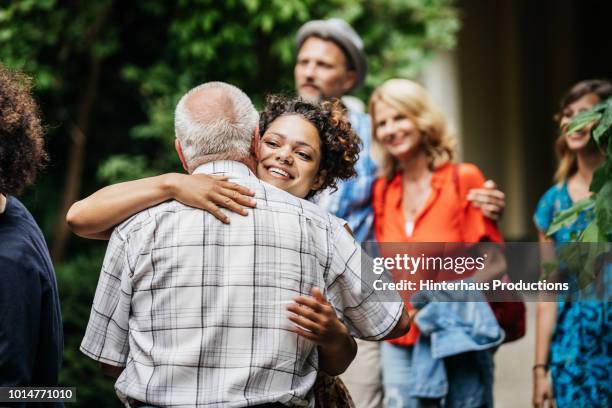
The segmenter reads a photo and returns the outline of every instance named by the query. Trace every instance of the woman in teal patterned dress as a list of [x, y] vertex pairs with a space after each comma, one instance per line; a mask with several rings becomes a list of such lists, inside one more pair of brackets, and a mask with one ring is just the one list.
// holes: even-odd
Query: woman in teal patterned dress
[[[611, 392], [612, 364], [612, 311], [609, 303], [601, 301], [584, 301], [576, 302], [560, 299], [555, 302], [542, 302], [538, 304], [536, 322], [536, 353], [533, 371], [534, 386], [533, 395], [533, 406], [539, 408], [550, 406], [553, 400], [558, 408], [609, 408], [612, 404]], [[593, 216], [592, 210], [583, 212], [573, 224], [565, 227], [548, 237], [545, 234], [556, 214], [570, 207], [573, 203], [589, 196], [589, 186], [594, 172], [603, 162], [604, 156], [596, 147], [590, 137], [590, 130], [586, 129], [569, 135], [564, 131], [573, 116], [612, 95], [612, 83], [600, 80], [579, 81], [561, 101], [561, 111], [557, 117], [561, 131], [556, 144], [559, 164], [555, 177], [557, 184], [549, 189], [539, 201], [534, 217], [541, 241], [553, 241], [555, 245], [574, 240], [586, 227]], [[551, 385], [548, 374], [550, 368]]]

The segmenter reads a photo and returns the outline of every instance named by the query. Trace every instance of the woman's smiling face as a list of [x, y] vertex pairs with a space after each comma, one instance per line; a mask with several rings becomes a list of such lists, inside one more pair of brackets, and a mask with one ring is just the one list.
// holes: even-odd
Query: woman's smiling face
[[295, 196], [302, 198], [306, 197], [311, 190], [316, 190], [323, 184], [324, 178], [319, 173], [321, 158], [321, 144], [318, 131], [314, 125], [298, 114], [288, 114], [277, 118], [271, 123], [261, 138], [259, 145], [259, 161], [257, 169], [257, 177]]
[[374, 105], [375, 131], [375, 137], [387, 150], [393, 156], [398, 160], [402, 160], [408, 155], [422, 148], [423, 140], [423, 136], [413, 121], [404, 114], [386, 102], [380, 101]]

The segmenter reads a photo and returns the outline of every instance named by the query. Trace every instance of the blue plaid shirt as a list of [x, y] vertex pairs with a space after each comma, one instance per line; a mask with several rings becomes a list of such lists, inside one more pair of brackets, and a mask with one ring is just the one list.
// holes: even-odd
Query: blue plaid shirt
[[316, 199], [318, 205], [340, 218], [346, 220], [353, 231], [356, 240], [362, 242], [373, 239], [372, 228], [373, 220], [372, 197], [372, 187], [375, 180], [377, 168], [371, 153], [371, 123], [369, 115], [359, 112], [348, 111], [348, 117], [353, 128], [362, 141], [362, 149], [355, 167], [358, 176], [348, 180], [338, 182], [338, 190], [332, 193], [329, 189], [321, 193]]

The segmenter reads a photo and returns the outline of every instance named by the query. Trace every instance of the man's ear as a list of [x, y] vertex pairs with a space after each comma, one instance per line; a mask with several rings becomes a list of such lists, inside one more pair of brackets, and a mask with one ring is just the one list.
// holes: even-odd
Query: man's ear
[[311, 186], [311, 190], [314, 191], [318, 191], [324, 183], [326, 181], [327, 175], [327, 171], [325, 170], [321, 170], [316, 177], [314, 184]]
[[357, 74], [356, 70], [347, 70], [345, 78], [344, 77], [342, 88], [345, 93], [352, 89], [355, 84], [357, 80]]
[[189, 172], [188, 166], [187, 166], [182, 149], [180, 143], [178, 139], [175, 139], [175, 149], [178, 155], [183, 167], [185, 171]]

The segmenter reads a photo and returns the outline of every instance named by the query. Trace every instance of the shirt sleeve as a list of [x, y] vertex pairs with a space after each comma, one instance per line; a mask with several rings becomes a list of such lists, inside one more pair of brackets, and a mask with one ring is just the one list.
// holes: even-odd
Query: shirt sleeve
[[557, 190], [556, 186], [553, 186], [541, 197], [538, 203], [533, 217], [536, 228], [540, 231], [545, 233], [549, 228], [551, 224], [555, 214], [555, 203], [557, 196]]
[[[502, 237], [496, 222], [486, 217], [479, 208], [466, 201], [467, 205], [464, 214], [464, 225], [463, 238], [465, 242], [479, 242], [483, 241], [502, 242]], [[459, 166], [459, 174], [462, 190], [462, 194], [466, 195], [470, 189], [483, 187], [485, 180], [484, 176], [478, 167], [472, 164], [464, 163]]]
[[96, 291], [87, 328], [79, 350], [93, 359], [110, 365], [124, 367], [128, 356], [128, 322], [132, 291], [130, 278], [131, 274], [127, 260], [126, 242], [119, 234], [116, 229], [109, 242]]
[[327, 295], [330, 302], [337, 310], [342, 319], [347, 325], [353, 336], [368, 340], [377, 340], [386, 336], [398, 323], [402, 313], [403, 305], [398, 293], [394, 291], [376, 291], [372, 282], [374, 278], [392, 281], [386, 273], [382, 276], [374, 275], [371, 258], [363, 251], [359, 245], [342, 226], [337, 226], [332, 236], [331, 245], [331, 258], [326, 283]]

